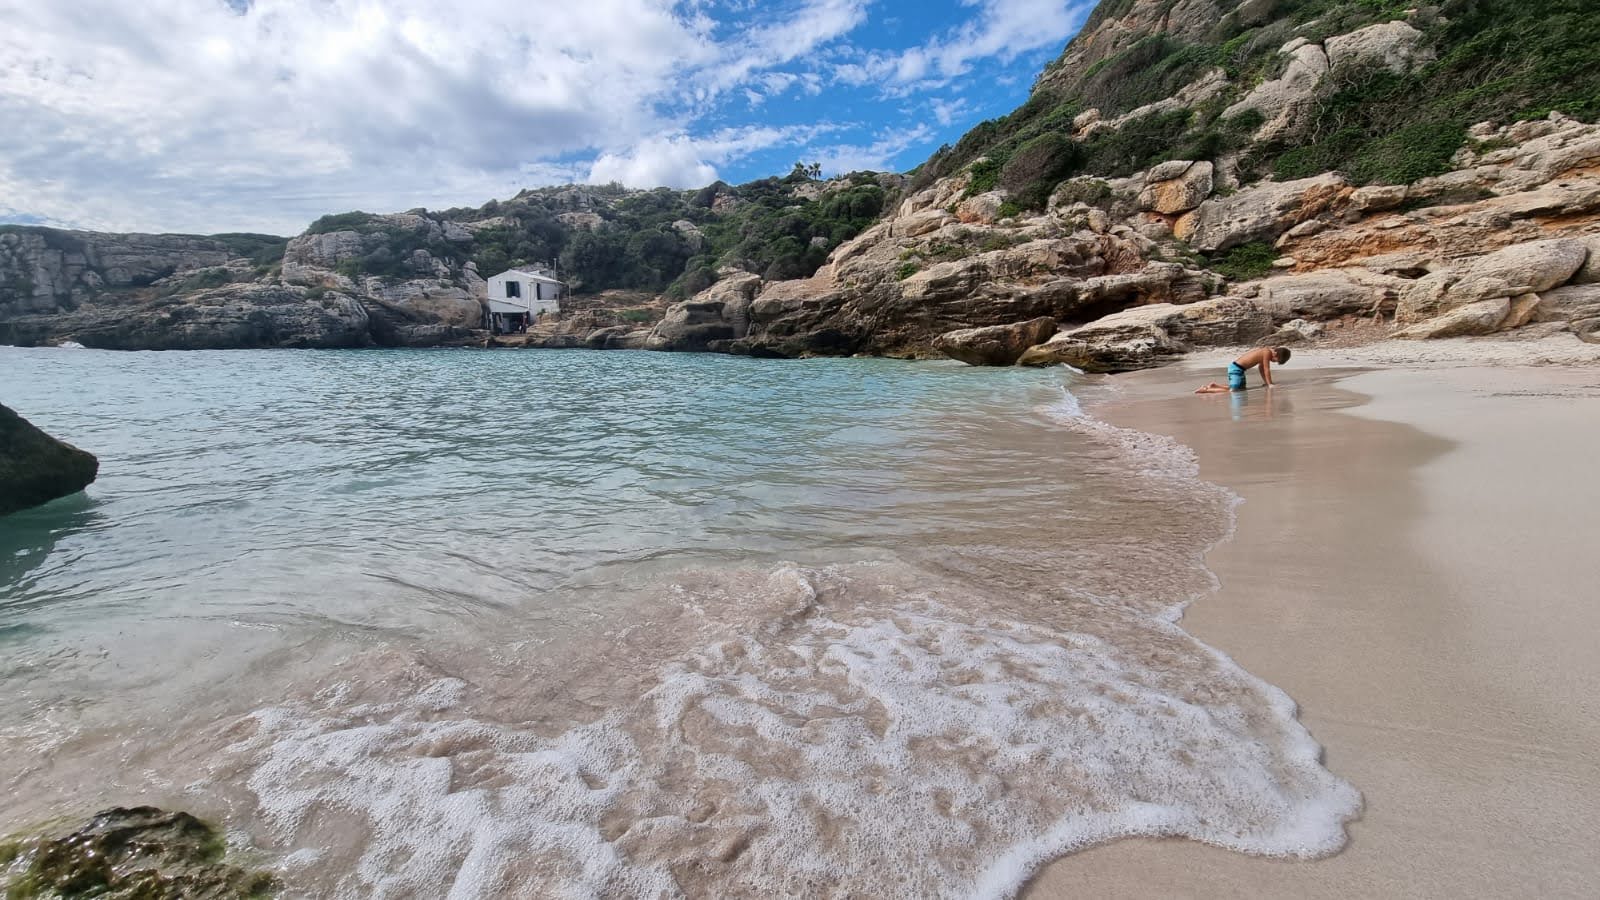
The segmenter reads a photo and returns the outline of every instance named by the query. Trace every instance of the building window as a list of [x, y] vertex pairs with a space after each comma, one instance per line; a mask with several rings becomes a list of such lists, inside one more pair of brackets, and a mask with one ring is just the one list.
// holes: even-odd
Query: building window
[[515, 281], [507, 281], [505, 284], [505, 294], [506, 298], [521, 298], [520, 283]]

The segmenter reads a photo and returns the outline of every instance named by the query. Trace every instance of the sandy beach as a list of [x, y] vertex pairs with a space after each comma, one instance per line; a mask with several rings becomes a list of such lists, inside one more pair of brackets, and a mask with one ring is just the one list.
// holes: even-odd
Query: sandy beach
[[[1118, 400], [1093, 411], [1116, 424], [1173, 436], [1196, 450], [1204, 476], [1241, 494], [1237, 535], [1208, 556], [1222, 590], [1188, 608], [1182, 627], [1293, 696], [1329, 767], [1364, 793], [1365, 807], [1341, 853], [1316, 862], [1292, 862], [1250, 857], [1182, 840], [1124, 840], [1060, 860], [1039, 873], [1025, 893], [1028, 898], [1105, 897], [1594, 896], [1600, 877], [1592, 836], [1600, 829], [1600, 727], [1595, 698], [1600, 689], [1599, 616], [1593, 566], [1600, 529], [1600, 488], [1593, 479], [1595, 448], [1600, 447], [1600, 367], [1582, 364], [1591, 348], [1568, 339], [1560, 343], [1450, 342], [1417, 349], [1391, 343], [1347, 351], [1300, 352], [1279, 374], [1280, 388], [1239, 397], [1188, 395], [1187, 390], [1214, 377], [1229, 356], [1218, 352], [1173, 368], [1120, 377]], [[1405, 360], [1407, 368], [1347, 368]], [[1518, 366], [1518, 362], [1580, 363], [1567, 366]]]

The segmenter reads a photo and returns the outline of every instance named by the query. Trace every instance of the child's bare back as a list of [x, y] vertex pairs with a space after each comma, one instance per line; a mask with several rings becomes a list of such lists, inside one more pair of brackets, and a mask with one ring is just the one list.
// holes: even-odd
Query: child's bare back
[[1291, 351], [1287, 347], [1259, 348], [1248, 351], [1231, 362], [1227, 369], [1228, 385], [1212, 382], [1195, 390], [1196, 394], [1247, 390], [1245, 374], [1250, 368], [1259, 368], [1264, 384], [1269, 387], [1273, 385], [1271, 374], [1272, 363], [1282, 364], [1287, 362], [1291, 355]]

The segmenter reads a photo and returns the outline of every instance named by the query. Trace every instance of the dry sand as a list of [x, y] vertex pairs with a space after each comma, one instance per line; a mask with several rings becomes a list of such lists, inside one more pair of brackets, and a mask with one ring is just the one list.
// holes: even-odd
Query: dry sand
[[[1186, 394], [1221, 371], [1225, 353], [1166, 370], [1121, 377], [1119, 401], [1094, 412], [1117, 424], [1171, 435], [1196, 449], [1204, 476], [1242, 494], [1237, 535], [1208, 557], [1223, 589], [1189, 607], [1185, 628], [1295, 698], [1331, 769], [1363, 791], [1366, 807], [1341, 854], [1312, 863], [1253, 858], [1183, 840], [1126, 840], [1059, 860], [1033, 880], [1026, 897], [1600, 897], [1600, 657], [1600, 468], [1600, 366], [1500, 367], [1549, 357], [1533, 345], [1453, 344], [1381, 345], [1331, 356], [1304, 352], [1279, 372], [1280, 388], [1239, 397]], [[1427, 367], [1359, 372], [1311, 366], [1387, 357]], [[1477, 359], [1498, 367], [1460, 367]], [[1557, 354], [1577, 343], [1565, 335]]]

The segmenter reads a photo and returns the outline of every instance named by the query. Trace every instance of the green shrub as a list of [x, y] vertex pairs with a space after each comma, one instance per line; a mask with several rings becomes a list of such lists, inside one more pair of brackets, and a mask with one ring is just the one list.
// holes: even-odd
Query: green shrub
[[919, 263], [912, 261], [908, 261], [899, 266], [896, 271], [897, 278], [902, 281], [910, 277], [920, 271], [921, 267]]
[[1024, 209], [1036, 209], [1044, 207], [1054, 186], [1073, 172], [1082, 162], [1084, 153], [1081, 146], [1059, 133], [1047, 132], [1036, 137], [1019, 147], [1001, 169], [1000, 184], [1017, 204]]
[[999, 182], [1002, 165], [1001, 161], [992, 157], [981, 159], [973, 164], [970, 169], [971, 175], [967, 188], [963, 195], [964, 198], [975, 196], [995, 189]]
[[1459, 122], [1444, 121], [1440, 122], [1418, 122], [1368, 142], [1349, 163], [1349, 176], [1358, 183], [1406, 184], [1422, 178], [1441, 174], [1451, 170], [1451, 158], [1463, 145], [1467, 137], [1466, 126]]
[[998, 210], [998, 215], [1001, 219], [1018, 217], [1023, 213], [1023, 209], [1014, 201], [1008, 199], [1002, 202]]
[[313, 222], [306, 230], [306, 234], [321, 234], [342, 231], [350, 231], [359, 230], [373, 221], [374, 215], [359, 210], [345, 213], [324, 215]]
[[1112, 188], [1107, 182], [1096, 179], [1079, 178], [1068, 182], [1059, 188], [1059, 202], [1063, 205], [1070, 205], [1080, 202], [1093, 206], [1100, 206], [1112, 197]]
[[1165, 160], [1179, 158], [1174, 152], [1188, 127], [1192, 114], [1185, 109], [1146, 115], [1126, 123], [1116, 131], [1098, 134], [1086, 143], [1082, 171], [1098, 176], [1123, 177]]
[[1228, 278], [1237, 281], [1258, 279], [1266, 275], [1272, 270], [1272, 263], [1278, 257], [1272, 245], [1265, 242], [1251, 242], [1233, 248], [1211, 259], [1209, 268]]
[[223, 244], [233, 256], [247, 258], [258, 267], [269, 266], [282, 260], [288, 239], [271, 235], [248, 233], [224, 233], [209, 236], [211, 239]]

